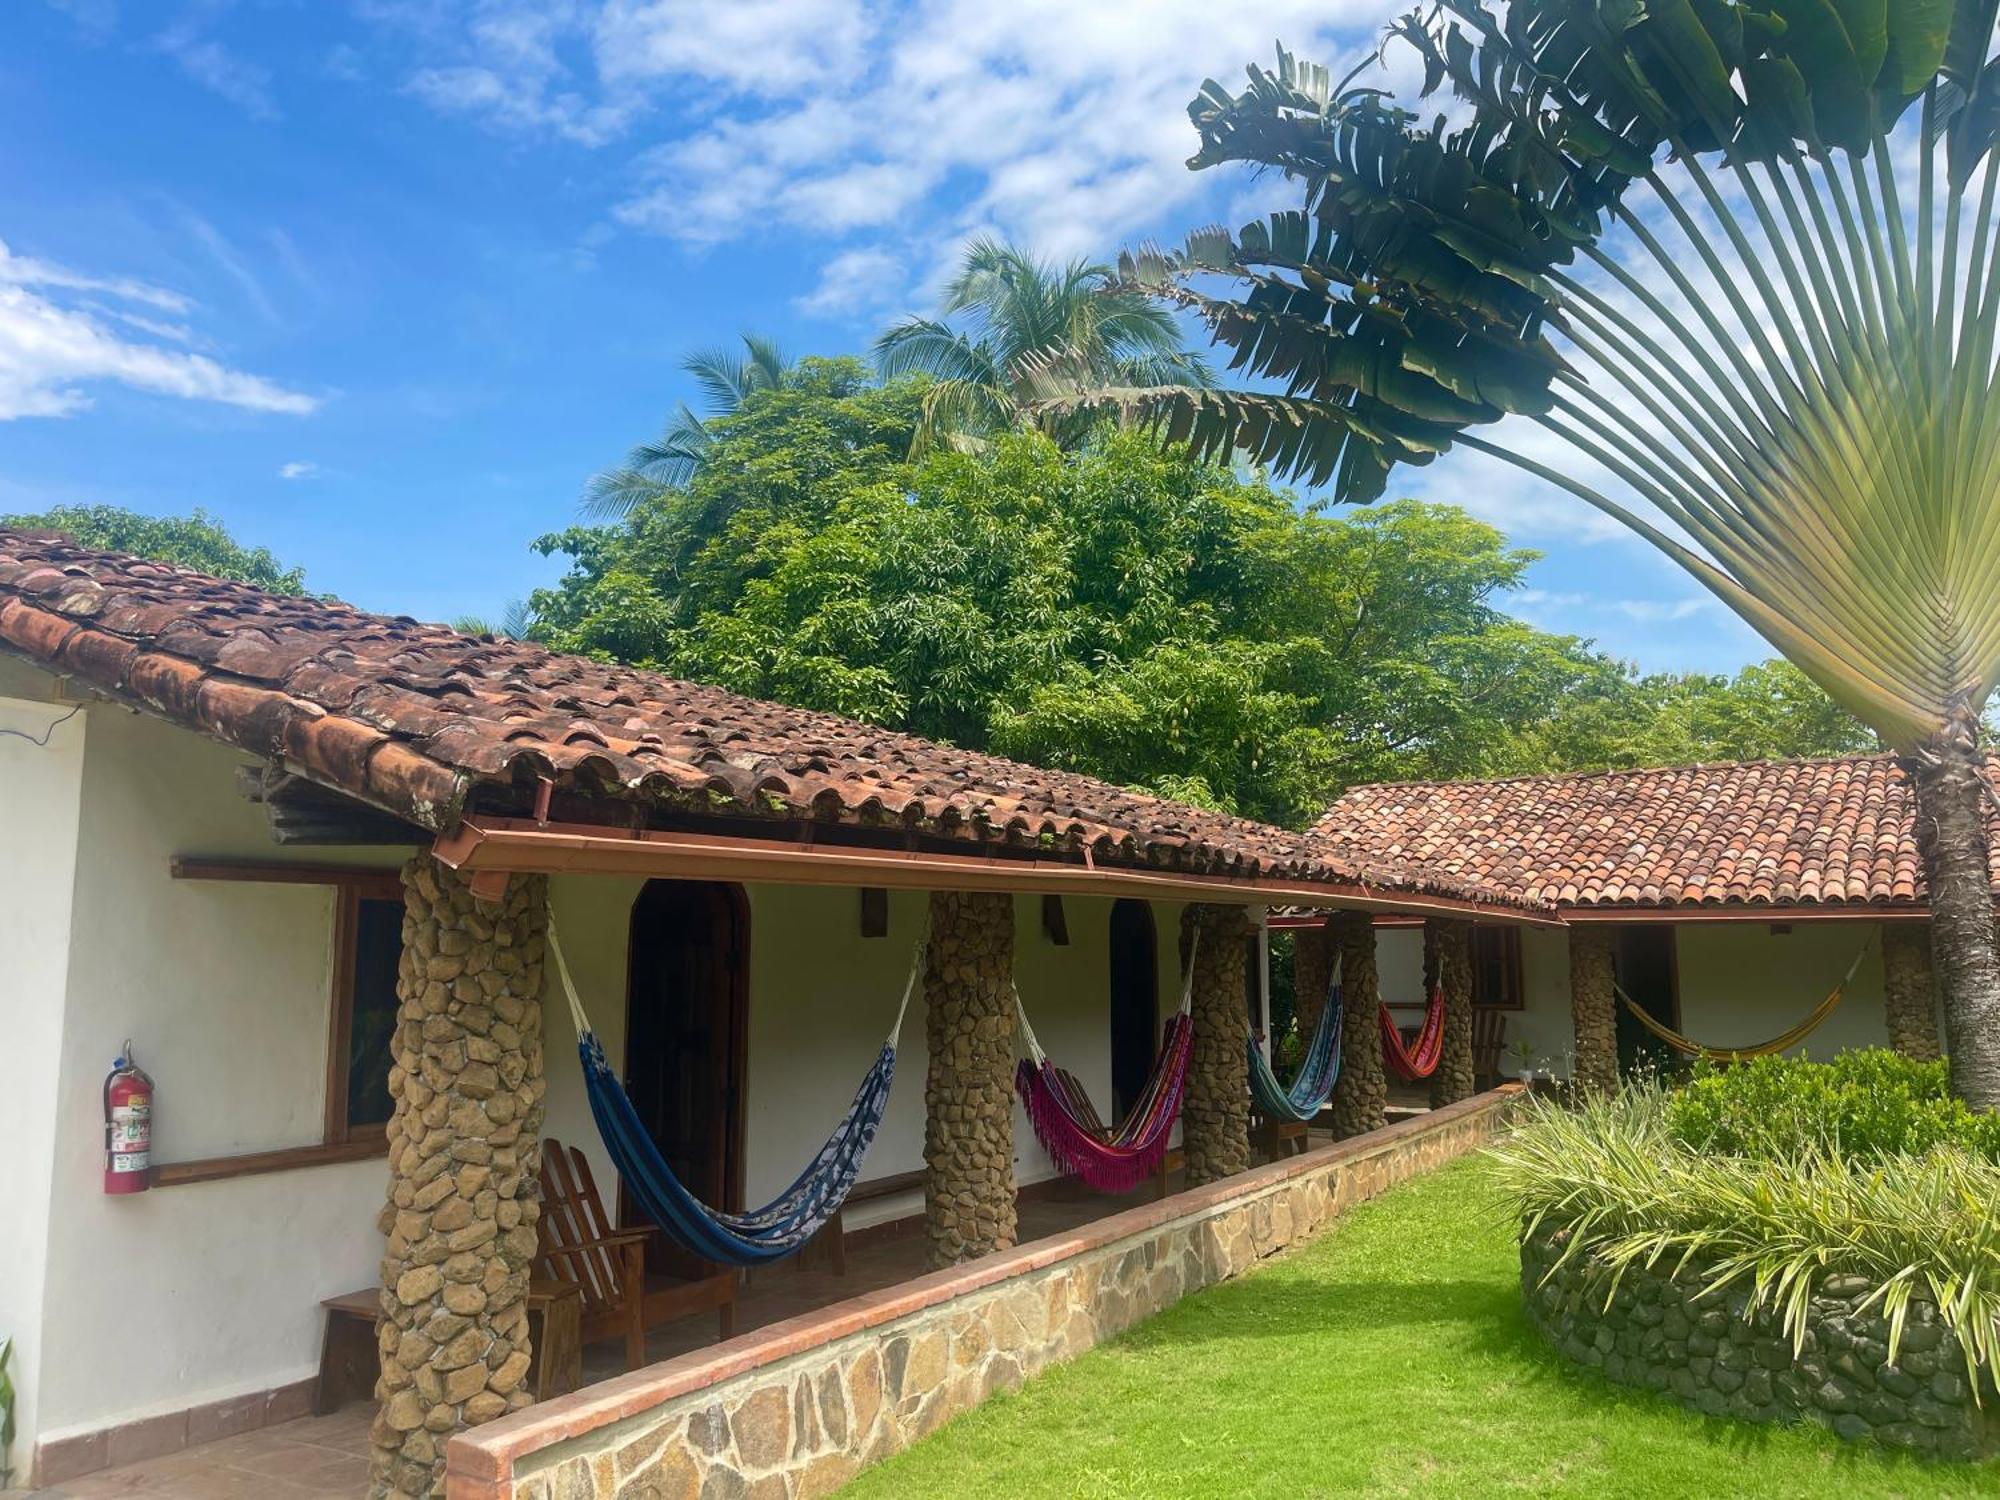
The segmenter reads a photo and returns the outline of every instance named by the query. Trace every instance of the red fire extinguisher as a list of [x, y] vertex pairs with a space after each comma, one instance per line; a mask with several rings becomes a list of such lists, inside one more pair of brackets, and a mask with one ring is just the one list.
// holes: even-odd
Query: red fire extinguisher
[[150, 1144], [154, 1082], [133, 1060], [131, 1044], [128, 1038], [103, 1086], [105, 1137], [104, 1193], [127, 1194], [146, 1191], [150, 1185]]

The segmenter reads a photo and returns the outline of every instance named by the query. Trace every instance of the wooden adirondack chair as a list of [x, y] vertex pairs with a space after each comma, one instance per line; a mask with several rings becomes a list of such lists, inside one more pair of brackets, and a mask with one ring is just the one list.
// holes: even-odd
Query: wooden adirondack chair
[[1500, 1058], [1505, 1042], [1506, 1017], [1504, 1012], [1490, 1007], [1474, 1007], [1472, 1033], [1473, 1068], [1476, 1088], [1482, 1090], [1495, 1087], [1499, 1079]]
[[541, 1179], [543, 1202], [538, 1227], [539, 1251], [534, 1276], [577, 1285], [582, 1296], [581, 1339], [584, 1344], [615, 1335], [624, 1336], [628, 1371], [646, 1363], [645, 1334], [650, 1328], [712, 1307], [718, 1312], [719, 1338], [728, 1339], [734, 1332], [737, 1274], [730, 1268], [691, 1281], [645, 1273], [645, 1247], [655, 1228], [614, 1229], [595, 1185], [587, 1158], [581, 1151], [548, 1137], [544, 1141]]

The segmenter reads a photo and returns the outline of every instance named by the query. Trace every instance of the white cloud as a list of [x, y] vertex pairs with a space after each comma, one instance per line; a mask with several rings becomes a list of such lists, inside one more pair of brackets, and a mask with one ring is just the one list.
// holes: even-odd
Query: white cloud
[[278, 471], [278, 477], [289, 482], [317, 478], [322, 472], [318, 464], [308, 461], [291, 461], [282, 465]]
[[1255, 9], [1195, 0], [1135, 0], [1078, 7], [1070, 0], [881, 0], [742, 0], [728, 5], [682, 0], [367, 0], [363, 12], [418, 42], [409, 88], [434, 106], [497, 126], [599, 145], [631, 135], [645, 118], [666, 123], [635, 157], [636, 184], [613, 211], [620, 223], [695, 243], [716, 243], [762, 233], [774, 222], [834, 237], [836, 251], [864, 249], [911, 258], [921, 244], [987, 224], [1055, 256], [1106, 253], [1129, 234], [1175, 216], [1212, 189], [1184, 167], [1193, 143], [1184, 108], [1207, 73], [1234, 79], [1245, 63], [1270, 59], [1273, 38], [1338, 65], [1371, 47], [1405, 0], [1270, 0]]
[[811, 292], [794, 299], [794, 307], [810, 316], [829, 318], [842, 317], [890, 305], [906, 283], [906, 268], [899, 257], [883, 249], [863, 248], [837, 254], [823, 266], [818, 284]]
[[300, 414], [316, 409], [318, 400], [262, 377], [233, 369], [209, 356], [158, 342], [139, 342], [112, 328], [113, 319], [167, 342], [186, 343], [185, 330], [128, 313], [102, 313], [91, 304], [67, 300], [62, 294], [88, 290], [161, 310], [184, 312], [192, 305], [178, 294], [137, 281], [80, 272], [30, 257], [15, 256], [0, 242], [0, 420], [72, 414], [90, 405], [87, 386], [104, 381], [171, 397], [213, 401], [255, 410]]
[[272, 121], [281, 117], [271, 93], [271, 74], [267, 68], [244, 59], [215, 38], [203, 34], [200, 28], [206, 17], [199, 9], [154, 38], [154, 45], [172, 60], [189, 79], [237, 106], [256, 121]]

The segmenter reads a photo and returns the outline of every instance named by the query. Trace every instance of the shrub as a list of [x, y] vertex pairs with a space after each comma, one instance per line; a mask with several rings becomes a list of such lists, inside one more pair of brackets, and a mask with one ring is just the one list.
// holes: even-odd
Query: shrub
[[1491, 1153], [1528, 1235], [1547, 1223], [1570, 1231], [1559, 1265], [1584, 1256], [1603, 1268], [1612, 1293], [1627, 1266], [1688, 1266], [1712, 1289], [1747, 1287], [1752, 1308], [1775, 1309], [1796, 1347], [1803, 1341], [1812, 1292], [1824, 1274], [1865, 1275], [1891, 1327], [1890, 1358], [1893, 1362], [1912, 1295], [1923, 1290], [1961, 1342], [1975, 1391], [1980, 1388], [1979, 1369], [1994, 1371], [2000, 1342], [2000, 1163], [1945, 1145], [1921, 1155], [1889, 1152], [1863, 1161], [1816, 1145], [1798, 1151], [1723, 1155], [1693, 1148], [1681, 1139], [1669, 1119], [1673, 1106], [1657, 1089], [1639, 1089], [1567, 1109], [1534, 1098], [1526, 1102], [1523, 1125]]
[[1921, 1154], [1948, 1145], [1991, 1160], [2000, 1160], [2000, 1116], [1976, 1113], [1950, 1093], [1945, 1062], [1918, 1062], [1884, 1048], [1847, 1052], [1824, 1064], [1773, 1056], [1726, 1067], [1698, 1064], [1692, 1079], [1665, 1100], [1666, 1123], [1674, 1139], [1698, 1151], [1752, 1157], [1785, 1157], [1816, 1150], [1858, 1162], [1892, 1154]]

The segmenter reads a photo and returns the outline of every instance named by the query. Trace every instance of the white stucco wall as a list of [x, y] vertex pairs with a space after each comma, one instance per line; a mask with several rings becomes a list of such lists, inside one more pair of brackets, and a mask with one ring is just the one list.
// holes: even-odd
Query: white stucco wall
[[382, 1201], [386, 1167], [374, 1160], [107, 1197], [100, 1190], [100, 1083], [124, 1037], [156, 1081], [156, 1162], [320, 1141], [331, 982], [332, 897], [324, 887], [173, 881], [168, 865], [175, 853], [394, 865], [397, 851], [326, 848], [286, 851], [270, 842], [262, 811], [237, 794], [233, 771], [246, 758], [192, 734], [107, 704], [90, 708], [54, 1129], [38, 1421], [43, 1439], [301, 1379], [317, 1369], [320, 1298], [373, 1282], [381, 1248], [373, 1220]]
[[56, 725], [75, 703], [53, 701], [55, 681], [10, 661], [0, 661], [0, 728], [49, 739], [46, 747], [0, 733], [0, 1163], [0, 1337], [14, 1341], [9, 1367], [17, 1392], [17, 1435], [9, 1457], [18, 1476], [26, 1470], [41, 1418], [41, 1369], [46, 1351], [43, 1331], [48, 1242], [46, 1230], [53, 1183], [58, 1087], [82, 773], [90, 714], [84, 711]]

